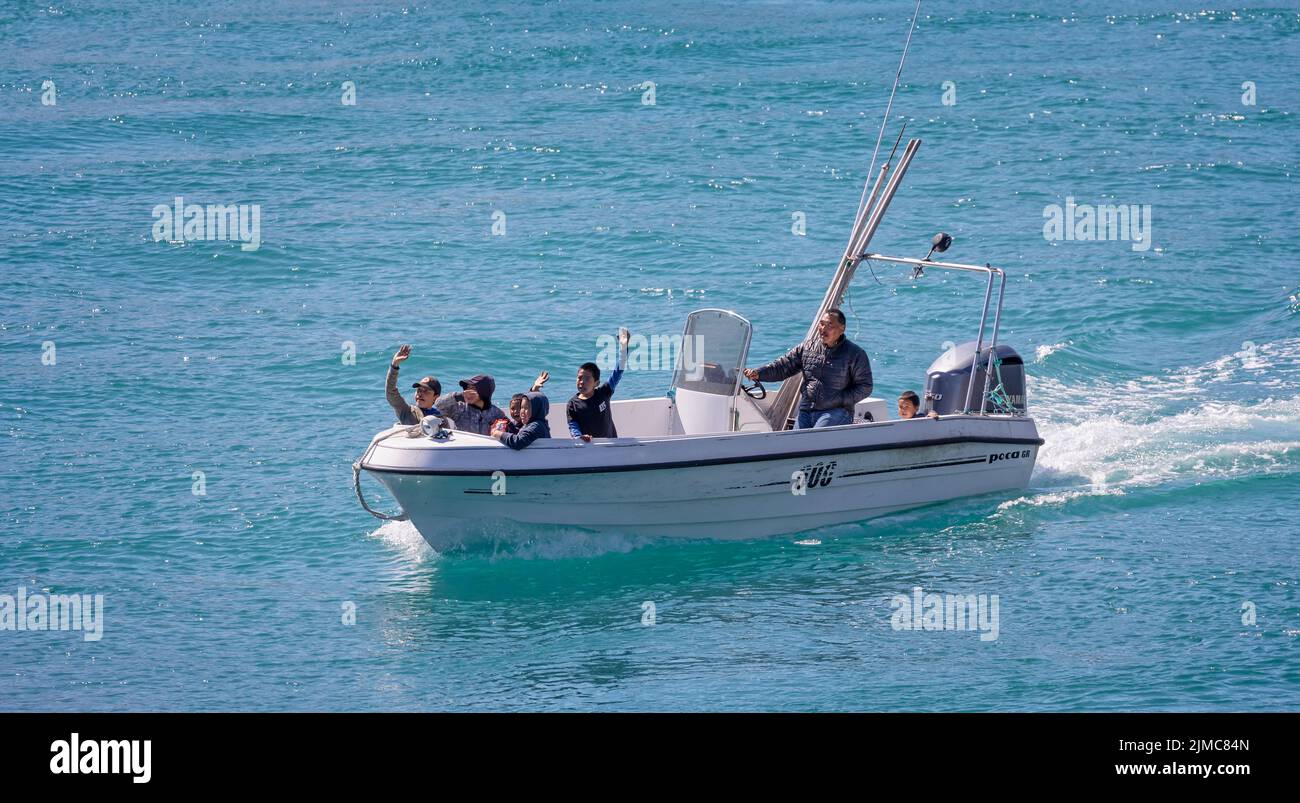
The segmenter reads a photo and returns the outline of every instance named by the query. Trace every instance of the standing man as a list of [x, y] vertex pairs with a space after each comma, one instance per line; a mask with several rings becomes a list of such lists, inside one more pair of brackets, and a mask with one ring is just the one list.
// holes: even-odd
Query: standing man
[[416, 391], [414, 405], [408, 404], [398, 391], [396, 382], [401, 363], [410, 357], [411, 349], [410, 344], [403, 344], [393, 357], [386, 379], [386, 399], [397, 415], [400, 423], [404, 425], [418, 424], [426, 415], [430, 414], [441, 393], [440, 383], [435, 376], [426, 376], [412, 386]]
[[576, 439], [589, 442], [594, 438], [618, 438], [613, 420], [611, 406], [613, 394], [621, 377], [631, 334], [627, 328], [619, 328], [619, 349], [614, 369], [607, 383], [599, 383], [601, 369], [593, 362], [585, 363], [579, 368], [576, 379], [577, 392], [566, 405], [566, 412], [570, 434]]
[[744, 369], [744, 375], [752, 381], [776, 381], [802, 373], [803, 385], [796, 425], [796, 429], [825, 427], [852, 423], [853, 405], [872, 394], [873, 380], [868, 357], [864, 350], [845, 337], [845, 317], [839, 309], [831, 308], [818, 320], [816, 336], [794, 347], [785, 355], [757, 369]]

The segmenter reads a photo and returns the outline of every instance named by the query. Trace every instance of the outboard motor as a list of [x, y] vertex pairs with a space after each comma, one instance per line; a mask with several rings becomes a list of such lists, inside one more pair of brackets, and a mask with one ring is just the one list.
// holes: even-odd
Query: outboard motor
[[[933, 410], [941, 415], [961, 414], [965, 405], [972, 374], [972, 362], [975, 356], [976, 343], [972, 341], [952, 347], [937, 359], [927, 370], [924, 400], [925, 410]], [[984, 406], [984, 412], [1020, 415], [1026, 415], [1026, 384], [1023, 360], [1012, 347], [998, 343], [994, 363], [994, 374], [989, 384], [990, 398]], [[970, 412], [979, 413], [985, 384], [990, 349], [986, 346], [980, 355], [974, 374], [974, 389], [971, 395]]]

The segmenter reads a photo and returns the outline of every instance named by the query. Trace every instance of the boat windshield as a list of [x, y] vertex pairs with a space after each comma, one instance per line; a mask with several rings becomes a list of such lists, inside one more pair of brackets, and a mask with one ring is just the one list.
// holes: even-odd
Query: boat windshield
[[747, 320], [731, 312], [720, 310], [701, 310], [691, 313], [688, 317], [677, 359], [673, 387], [699, 392], [728, 396], [735, 394], [747, 354], [751, 335], [751, 325]]

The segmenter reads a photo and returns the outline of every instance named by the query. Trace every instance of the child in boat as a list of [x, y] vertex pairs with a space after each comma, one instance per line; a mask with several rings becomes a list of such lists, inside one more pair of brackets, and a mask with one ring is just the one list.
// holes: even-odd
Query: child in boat
[[566, 414], [570, 433], [574, 438], [589, 442], [593, 438], [618, 438], [617, 432], [613, 421], [611, 405], [613, 395], [621, 377], [631, 334], [626, 328], [621, 328], [619, 334], [619, 348], [614, 370], [607, 383], [599, 383], [601, 369], [593, 362], [584, 363], [578, 370], [576, 382], [577, 393], [571, 398], [566, 407]]
[[[900, 420], [909, 420], [917, 417], [919, 412], [920, 400], [918, 396], [915, 392], [909, 390], [901, 394], [898, 400], [898, 412]], [[939, 418], [938, 414], [932, 410], [927, 413], [926, 417], [935, 419]]]
[[505, 425], [505, 431], [511, 434], [517, 434], [522, 426], [519, 417], [522, 402], [526, 400], [527, 396], [523, 392], [512, 395], [509, 406], [509, 419]]
[[520, 402], [518, 412], [520, 425], [517, 432], [506, 431], [504, 427], [493, 430], [492, 436], [512, 449], [519, 450], [525, 448], [540, 438], [550, 438], [551, 435], [546, 417], [549, 411], [549, 401], [545, 395], [538, 392], [528, 392]]
[[[519, 419], [520, 404], [528, 397], [526, 393], [516, 393], [511, 398], [508, 411], [509, 415], [505, 426], [507, 432], [513, 434], [517, 433], [522, 425]], [[549, 372], [543, 370], [538, 376], [531, 387], [529, 392], [539, 392], [549, 379]]]

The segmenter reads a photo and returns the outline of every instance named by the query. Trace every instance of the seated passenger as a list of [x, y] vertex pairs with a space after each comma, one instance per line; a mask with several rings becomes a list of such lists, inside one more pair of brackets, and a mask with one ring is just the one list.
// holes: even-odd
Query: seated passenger
[[[518, 433], [521, 426], [520, 417], [521, 404], [526, 400], [527, 395], [523, 393], [517, 393], [512, 396], [509, 405], [509, 418], [504, 427], [505, 432], [513, 434]], [[496, 436], [497, 432], [494, 428], [492, 436]]]
[[[509, 406], [509, 418], [505, 425], [505, 431], [516, 434], [521, 426], [519, 419], [520, 404], [526, 397], [525, 392], [512, 395]], [[538, 376], [531, 387], [529, 392], [539, 392], [549, 379], [548, 371], [542, 371]]]
[[593, 362], [584, 363], [578, 370], [576, 382], [577, 393], [571, 398], [566, 407], [566, 414], [570, 433], [574, 438], [589, 442], [594, 438], [618, 438], [612, 415], [611, 404], [612, 396], [622, 375], [630, 334], [626, 328], [621, 328], [619, 334], [619, 350], [614, 369], [608, 383], [599, 383], [601, 369]]
[[[900, 395], [898, 402], [898, 412], [900, 420], [909, 420], [917, 417], [920, 405], [920, 400], [916, 393], [909, 390]], [[930, 418], [938, 419], [939, 415], [931, 409], [925, 416]]]
[[491, 396], [495, 389], [495, 381], [490, 375], [477, 375], [469, 379], [459, 381], [462, 391], [441, 397], [435, 406], [437, 412], [454, 423], [456, 429], [486, 435], [490, 434], [493, 423], [500, 419], [508, 419], [507, 414], [491, 403]]
[[441, 393], [440, 383], [435, 376], [426, 376], [412, 386], [415, 390], [415, 404], [408, 404], [397, 389], [397, 380], [400, 364], [410, 357], [411, 349], [410, 344], [401, 345], [392, 360], [386, 378], [386, 399], [397, 415], [399, 422], [405, 425], [419, 424], [423, 417], [431, 413]]
[[501, 429], [495, 430], [492, 436], [512, 449], [519, 450], [527, 447], [539, 438], [550, 438], [551, 435], [546, 417], [549, 411], [549, 401], [545, 395], [537, 392], [528, 392], [519, 405], [519, 416], [520, 426], [516, 434]]

